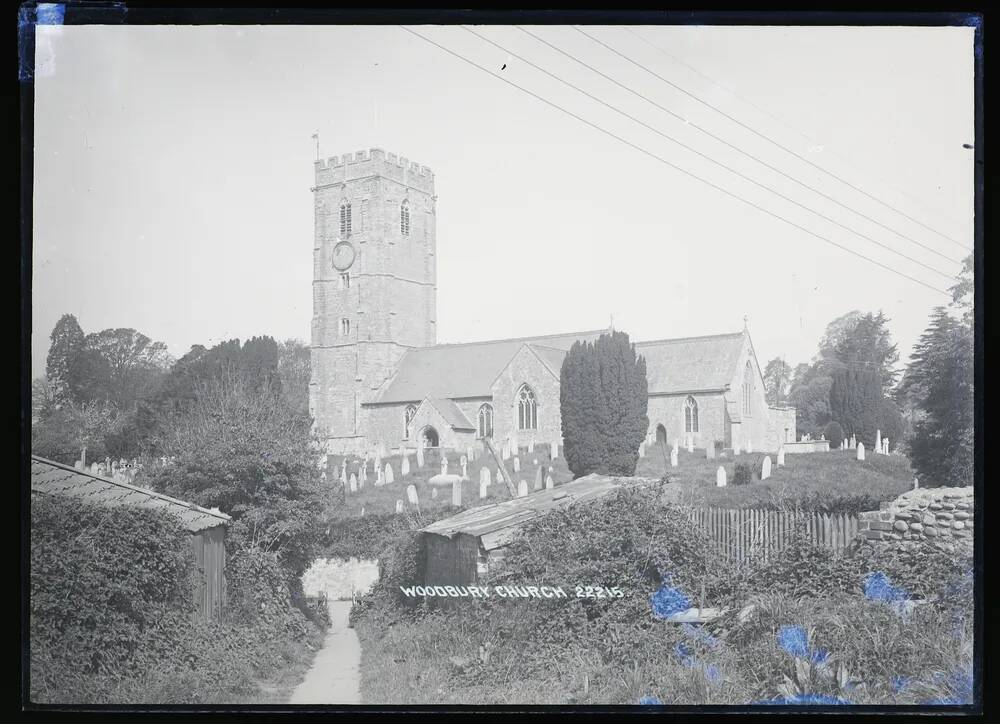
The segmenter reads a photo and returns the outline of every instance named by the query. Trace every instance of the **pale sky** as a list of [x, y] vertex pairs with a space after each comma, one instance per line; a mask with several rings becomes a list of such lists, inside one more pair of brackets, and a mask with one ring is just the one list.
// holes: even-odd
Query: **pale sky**
[[[315, 131], [324, 157], [378, 147], [431, 167], [436, 174], [439, 342], [452, 342], [586, 330], [613, 323], [636, 341], [738, 331], [746, 314], [760, 363], [781, 355], [791, 364], [809, 360], [827, 323], [844, 312], [884, 310], [905, 360], [934, 307], [948, 298], [843, 251], [681, 174], [396, 27], [324, 26], [50, 26], [37, 28], [32, 374], [42, 374], [52, 326], [63, 313], [75, 313], [85, 332], [132, 326], [182, 355], [193, 345], [261, 335], [310, 339]], [[973, 238], [973, 152], [961, 146], [974, 143], [973, 28], [851, 28], [640, 26], [634, 30], [699, 72], [679, 64], [618, 27], [587, 30], [658, 74], [970, 249]], [[858, 252], [943, 290], [953, 283], [731, 175], [504, 54], [460, 27], [416, 26], [419, 32], [640, 146]], [[660, 104], [868, 216], [955, 260], [965, 255], [960, 247], [819, 172], [611, 53], [569, 27], [549, 26], [530, 30]], [[951, 276], [960, 264], [943, 259], [774, 173], [611, 84], [510, 26], [479, 27], [477, 31], [666, 133], [842, 223]]]

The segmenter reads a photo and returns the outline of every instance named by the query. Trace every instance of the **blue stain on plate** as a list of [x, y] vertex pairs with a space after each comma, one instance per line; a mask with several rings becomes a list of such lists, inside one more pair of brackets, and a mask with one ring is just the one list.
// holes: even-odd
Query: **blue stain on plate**
[[806, 631], [800, 626], [790, 626], [786, 625], [781, 627], [777, 636], [777, 640], [780, 646], [788, 653], [794, 657], [804, 657], [808, 655], [808, 643]]
[[65, 4], [39, 3], [36, 8], [36, 25], [62, 25], [64, 20], [65, 8]]
[[754, 702], [755, 705], [848, 705], [852, 702], [836, 697], [818, 694], [801, 694], [790, 697], [778, 697], [774, 699]]
[[690, 667], [694, 665], [695, 661], [692, 652], [688, 646], [682, 642], [678, 642], [674, 648], [674, 652], [678, 657], [683, 665]]
[[650, 600], [652, 611], [658, 618], [667, 618], [675, 614], [686, 610], [691, 607], [690, 602], [686, 596], [679, 590], [668, 585], [663, 585], [651, 596]]
[[896, 602], [906, 600], [908, 596], [905, 590], [892, 585], [888, 578], [882, 571], [870, 573], [864, 580], [864, 594], [869, 600], [891, 602]]
[[896, 694], [902, 693], [912, 682], [912, 678], [904, 676], [893, 676], [890, 681], [890, 685], [893, 692]]
[[715, 664], [710, 664], [704, 667], [704, 674], [707, 680], [714, 683], [722, 680], [723, 676], [721, 671]]
[[714, 649], [718, 647], [720, 641], [701, 628], [690, 623], [683, 623], [682, 630], [688, 635], [700, 641], [710, 648]]
[[830, 655], [828, 650], [822, 649], [817, 649], [809, 652], [809, 658], [813, 663], [820, 664], [825, 664], [828, 660]]
[[651, 695], [647, 695], [639, 698], [639, 704], [648, 706], [659, 705], [663, 705], [662, 701], [656, 697]]

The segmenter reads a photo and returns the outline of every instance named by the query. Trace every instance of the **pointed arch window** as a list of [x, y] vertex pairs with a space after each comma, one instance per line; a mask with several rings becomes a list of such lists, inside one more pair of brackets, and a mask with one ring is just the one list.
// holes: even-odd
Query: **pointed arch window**
[[410, 428], [412, 421], [415, 416], [417, 409], [415, 405], [411, 404], [405, 407], [404, 412], [404, 420], [403, 439], [410, 439]]
[[743, 415], [751, 415], [751, 396], [753, 388], [753, 369], [751, 363], [748, 361], [745, 368], [743, 386]]
[[517, 395], [518, 417], [518, 430], [532, 430], [537, 429], [537, 403], [535, 395], [533, 391], [527, 384], [523, 384], [520, 388]]
[[342, 200], [340, 207], [340, 234], [343, 239], [351, 235], [352, 224], [351, 203], [346, 200]]
[[492, 405], [485, 403], [479, 408], [478, 417], [478, 436], [481, 438], [493, 437], [493, 417], [494, 411]]
[[403, 199], [400, 208], [400, 228], [402, 236], [408, 236], [410, 233], [410, 212], [408, 200]]
[[698, 406], [697, 401], [691, 396], [688, 396], [684, 404], [685, 430], [686, 433], [699, 433]]

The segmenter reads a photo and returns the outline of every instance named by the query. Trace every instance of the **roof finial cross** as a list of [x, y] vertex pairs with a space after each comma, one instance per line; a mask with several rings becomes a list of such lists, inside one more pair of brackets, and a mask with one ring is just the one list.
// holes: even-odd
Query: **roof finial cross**
[[745, 314], [743, 317], [744, 325], [744, 330], [748, 332], [748, 315]]

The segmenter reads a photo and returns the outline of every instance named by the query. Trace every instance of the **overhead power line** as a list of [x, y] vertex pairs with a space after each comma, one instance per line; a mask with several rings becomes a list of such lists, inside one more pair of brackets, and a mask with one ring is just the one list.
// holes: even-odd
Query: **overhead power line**
[[[946, 255], [934, 248], [924, 244], [825, 193], [819, 189], [804, 182], [783, 170], [768, 163], [760, 158], [717, 135], [653, 100], [564, 50], [520, 26], [515, 26], [522, 32], [567, 57], [625, 90], [702, 133], [801, 186], [849, 211], [947, 261], [957, 264], [960, 260]], [[932, 269], [943, 276], [952, 278], [954, 274], [948, 274]], [[853, 229], [848, 229], [855, 233]]]
[[511, 81], [453, 50], [435, 41], [408, 27], [400, 25], [402, 29], [462, 61], [554, 108], [598, 131], [704, 184], [824, 242], [865, 260], [887, 271], [946, 296], [951, 297], [950, 293], [912, 276], [899, 271], [892, 267], [864, 255], [796, 223], [708, 180], [598, 125], [532, 91]]
[[701, 104], [717, 112], [743, 128], [856, 191], [929, 231], [947, 240], [967, 252], [971, 251], [968, 247], [945, 233], [941, 232], [911, 216], [812, 161], [739, 120], [670, 80], [658, 74], [611, 46], [576, 26], [571, 26], [578, 32], [625, 60], [650, 74]]
[[[954, 274], [947, 273], [880, 242], [868, 235], [815, 210], [692, 147], [632, 115], [624, 111], [523, 57], [466, 26], [461, 27], [510, 56], [518, 59], [541, 72], [668, 140], [749, 182], [810, 213], [826, 221], [834, 224], [878, 246], [946, 279], [954, 279]], [[723, 140], [727, 146], [732, 146]]]
[[[785, 128], [792, 131], [811, 144], [820, 145], [819, 141], [798, 128], [793, 126], [745, 96], [713, 78], [689, 63], [664, 49], [630, 27], [622, 26], [629, 33], [661, 54], [751, 107], [758, 112], [774, 121]], [[883, 178], [876, 178], [879, 182], [915, 203], [919, 204], [952, 221], [956, 221], [955, 217], [939, 208], [933, 210], [926, 201], [915, 196], [887, 181]], [[828, 153], [863, 173], [871, 173], [852, 160], [832, 149], [827, 149]]]

